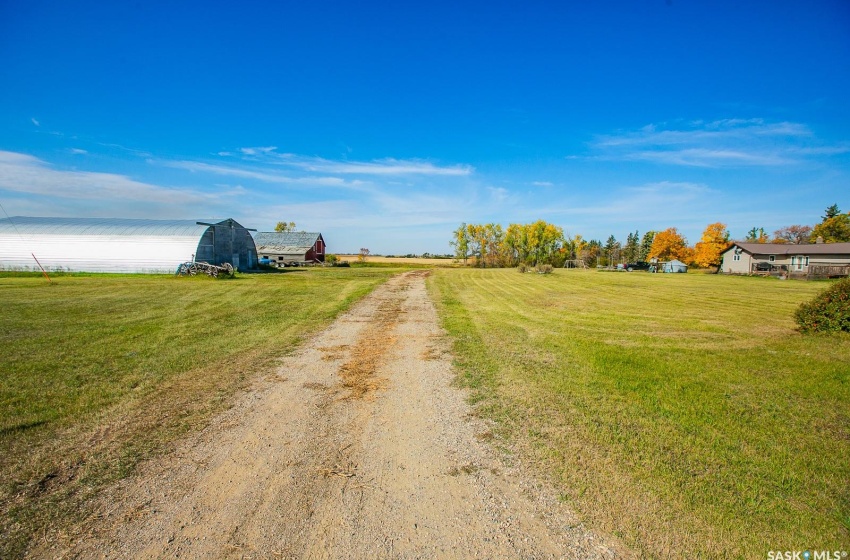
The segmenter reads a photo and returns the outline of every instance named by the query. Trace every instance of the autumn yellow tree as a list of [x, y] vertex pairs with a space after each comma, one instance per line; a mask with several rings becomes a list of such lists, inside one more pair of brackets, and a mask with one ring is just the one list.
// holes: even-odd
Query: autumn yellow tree
[[649, 252], [650, 258], [656, 258], [662, 261], [677, 259], [683, 262], [687, 263], [691, 261], [692, 251], [688, 248], [686, 239], [680, 234], [676, 228], [669, 228], [656, 234]]
[[842, 242], [846, 242], [850, 241], [850, 213], [844, 214], [840, 214], [836, 205], [827, 209], [827, 214], [824, 218], [823, 222], [815, 226], [810, 235], [810, 240], [815, 243], [819, 237], [826, 243]]
[[527, 236], [528, 242], [529, 255], [532, 259], [535, 265], [547, 263], [551, 264], [562, 245], [564, 238], [564, 234], [562, 228], [541, 220], [535, 222], [526, 226], [528, 232]]
[[466, 264], [469, 254], [469, 250], [470, 236], [465, 223], [462, 223], [458, 229], [453, 232], [454, 240], [449, 243], [455, 248], [455, 256], [458, 260], [463, 259], [464, 264]]
[[469, 224], [466, 226], [467, 238], [467, 243], [470, 255], [476, 257], [475, 265], [483, 267], [490, 266], [499, 266], [501, 257], [501, 249], [504, 236], [504, 232], [500, 224]]
[[528, 257], [528, 232], [526, 227], [521, 224], [509, 224], [504, 237], [503, 244], [503, 248], [506, 264], [513, 266], [527, 261]]
[[699, 266], [705, 268], [713, 266], [719, 266], [721, 259], [720, 254], [730, 246], [729, 240], [730, 236], [725, 224], [718, 222], [708, 225], [702, 234], [701, 241], [695, 244], [693, 256], [693, 261]]
[[520, 263], [529, 264], [556, 264], [559, 260], [562, 265], [565, 253], [563, 250], [564, 236], [562, 228], [541, 220], [528, 224], [510, 224], [506, 230], [499, 224], [462, 224], [453, 234], [455, 239], [450, 242], [456, 249], [456, 255], [459, 259], [468, 256], [474, 257], [476, 266], [488, 267], [505, 266], [513, 266]]

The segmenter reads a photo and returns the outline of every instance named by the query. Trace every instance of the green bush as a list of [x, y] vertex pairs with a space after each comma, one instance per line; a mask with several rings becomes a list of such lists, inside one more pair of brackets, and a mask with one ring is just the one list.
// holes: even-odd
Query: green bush
[[850, 277], [837, 282], [808, 302], [802, 303], [795, 313], [795, 319], [802, 332], [850, 332]]
[[536, 270], [538, 274], [548, 274], [552, 273], [554, 267], [550, 264], [537, 265]]
[[528, 271], [528, 266], [524, 263], [520, 263], [517, 267], [517, 271], [521, 273], [524, 273]]

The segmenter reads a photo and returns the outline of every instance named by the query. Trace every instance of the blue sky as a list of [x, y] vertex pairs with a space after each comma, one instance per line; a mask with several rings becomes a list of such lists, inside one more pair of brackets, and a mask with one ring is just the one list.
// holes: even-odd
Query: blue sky
[[588, 238], [626, 237], [629, 231], [677, 227], [693, 244], [709, 222], [724, 221], [737, 238], [756, 225], [770, 232], [788, 224], [814, 224], [831, 203], [850, 211], [850, 2], [648, 0], [583, 2], [143, 2], [53, 2], [0, 0], [0, 202], [9, 215], [173, 218], [234, 217], [246, 226], [269, 231], [278, 220], [295, 221], [301, 229], [322, 231], [332, 252], [370, 248], [374, 253], [449, 252], [450, 232], [462, 222], [526, 222], [541, 218]]

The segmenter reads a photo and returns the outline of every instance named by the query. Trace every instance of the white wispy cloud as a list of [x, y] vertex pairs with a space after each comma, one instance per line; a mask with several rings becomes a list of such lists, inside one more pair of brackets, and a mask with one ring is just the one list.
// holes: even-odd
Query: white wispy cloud
[[31, 122], [37, 127], [40, 127], [40, 122], [35, 118], [31, 118]]
[[267, 170], [229, 165], [212, 164], [194, 161], [182, 160], [180, 161], [164, 161], [159, 163], [165, 166], [200, 173], [207, 173], [224, 176], [230, 176], [251, 179], [265, 183], [289, 185], [306, 185], [345, 188], [359, 190], [363, 188], [363, 183], [359, 181], [347, 181], [343, 178], [328, 176], [294, 176], [280, 173], [273, 170]]
[[776, 165], [785, 165], [794, 163], [793, 159], [773, 153], [762, 153], [733, 150], [694, 148], [688, 148], [679, 150], [637, 151], [626, 155], [623, 159], [632, 160], [639, 160], [676, 165], [700, 167], [713, 167], [743, 165], [767, 166]]
[[487, 190], [494, 201], [498, 203], [503, 203], [511, 198], [511, 193], [506, 189], [502, 187], [495, 187], [489, 186]]
[[268, 146], [266, 147], [248, 147], [240, 148], [239, 150], [242, 154], [247, 155], [251, 155], [268, 154], [273, 152], [277, 150], [277, 146]]
[[0, 189], [8, 192], [39, 196], [55, 199], [91, 200], [101, 202], [105, 200], [135, 202], [151, 204], [186, 206], [196, 204], [209, 203], [229, 194], [225, 192], [203, 192], [192, 189], [164, 187], [135, 180], [120, 174], [98, 172], [56, 169], [46, 162], [30, 155], [0, 150]]
[[546, 187], [551, 187], [555, 184], [549, 181], [534, 181], [531, 183], [533, 186]]
[[585, 196], [572, 195], [549, 200], [545, 210], [537, 209], [528, 219], [544, 218], [560, 225], [568, 232], [581, 234], [586, 238], [604, 239], [611, 234], [622, 240], [628, 232], [638, 230], [643, 233], [649, 230], [661, 230], [671, 227], [678, 227], [683, 234], [698, 239], [698, 235], [707, 224], [722, 218], [722, 210], [728, 207], [728, 202], [723, 193], [703, 183], [683, 181], [659, 181], [634, 185], [612, 186], [602, 201], [596, 192]]
[[804, 124], [791, 122], [770, 122], [757, 118], [749, 119], [732, 118], [712, 121], [695, 121], [688, 123], [665, 123], [651, 124], [636, 130], [598, 136], [589, 144], [594, 153], [591, 157], [606, 160], [641, 161], [681, 166], [706, 167], [784, 166], [806, 162], [806, 156], [841, 154], [848, 151], [846, 146], [829, 146], [818, 140], [810, 128]]
[[473, 173], [473, 168], [467, 165], [447, 166], [437, 166], [430, 162], [411, 160], [386, 159], [369, 162], [355, 162], [327, 160], [319, 158], [290, 158], [285, 164], [310, 171], [337, 174], [382, 175], [421, 175], [444, 176], [467, 176]]
[[83, 155], [88, 154], [88, 151], [83, 149], [77, 148], [71, 148], [70, 151], [72, 154], [79, 155]]
[[[288, 153], [276, 153], [276, 146], [239, 148], [239, 152], [245, 156], [249, 156], [248, 161], [266, 163], [290, 167], [310, 172], [343, 175], [372, 175], [376, 176], [399, 175], [462, 176], [468, 176], [474, 172], [474, 167], [467, 165], [461, 165], [441, 166], [429, 161], [416, 159], [401, 159], [387, 158], [367, 161], [334, 160], [317, 157], [312, 157]], [[231, 152], [220, 152], [220, 155], [231, 155]]]

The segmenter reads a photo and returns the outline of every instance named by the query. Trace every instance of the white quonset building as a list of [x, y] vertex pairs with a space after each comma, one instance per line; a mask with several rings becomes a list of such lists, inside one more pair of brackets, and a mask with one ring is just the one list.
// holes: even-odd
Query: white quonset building
[[181, 263], [195, 260], [217, 265], [229, 263], [238, 269], [254, 269], [257, 264], [256, 248], [249, 230], [233, 220], [167, 220], [87, 218], [13, 217], [0, 220], [0, 269], [13, 270], [34, 270], [38, 268], [33, 254], [45, 269], [97, 272], [173, 273]]

